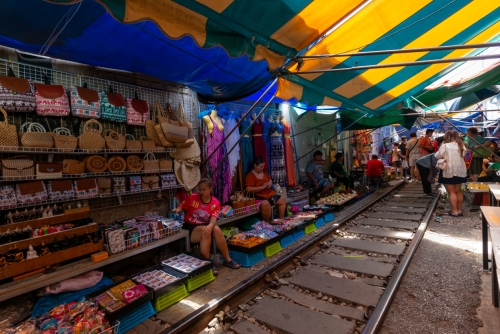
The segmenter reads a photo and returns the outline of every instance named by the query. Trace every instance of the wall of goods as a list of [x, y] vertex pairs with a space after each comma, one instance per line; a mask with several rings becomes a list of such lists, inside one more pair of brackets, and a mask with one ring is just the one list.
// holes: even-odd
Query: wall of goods
[[[170, 201], [177, 189], [183, 187], [174, 175], [172, 156], [178, 148], [192, 145], [194, 130], [189, 122], [196, 110], [192, 93], [187, 88], [179, 87], [177, 91], [156, 90], [34, 66], [0, 60], [0, 67], [0, 197], [0, 280], [30, 275], [42, 271], [45, 267], [106, 249], [110, 256], [132, 250], [150, 243], [161, 241], [180, 231], [180, 223], [166, 217]], [[123, 213], [136, 218], [118, 219], [121, 211], [116, 207], [124, 207]], [[0, 291], [6, 281], [0, 281]], [[96, 216], [102, 218], [93, 222]]]

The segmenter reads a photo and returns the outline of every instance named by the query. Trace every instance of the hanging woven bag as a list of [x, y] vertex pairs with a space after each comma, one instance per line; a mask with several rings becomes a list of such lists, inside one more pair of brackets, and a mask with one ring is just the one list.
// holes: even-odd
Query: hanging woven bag
[[105, 140], [105, 146], [107, 149], [116, 150], [123, 150], [125, 147], [125, 137], [115, 131], [109, 129], [103, 132], [103, 136]]
[[54, 145], [54, 141], [52, 135], [46, 132], [45, 128], [39, 123], [32, 122], [28, 127], [27, 132], [23, 134], [21, 142], [24, 147], [45, 148], [52, 148]]
[[[102, 125], [98, 121], [94, 120], [88, 120], [84, 125], [83, 132], [78, 138], [78, 147], [84, 150], [88, 150], [93, 153], [97, 152], [101, 150], [105, 147], [105, 139], [101, 136], [102, 130]], [[98, 128], [92, 128], [92, 125], [96, 125]]]
[[59, 128], [54, 129], [53, 134], [54, 132], [54, 147], [64, 152], [73, 152], [77, 147], [77, 143], [78, 141], [76, 137], [71, 135], [71, 133], [69, 129], [63, 127], [59, 127]]
[[[142, 143], [140, 140], [136, 140], [132, 135], [128, 134], [127, 134], [123, 137], [125, 137], [125, 148], [128, 150], [141, 150], [142, 148]], [[131, 139], [126, 139], [128, 138], [133, 138]]]
[[160, 169], [159, 162], [156, 158], [154, 154], [151, 152], [150, 152], [146, 154], [143, 160], [144, 167], [143, 165], [143, 170], [149, 172], [155, 172], [159, 170]]
[[141, 139], [142, 148], [146, 151], [156, 150], [156, 145], [154, 141], [150, 140], [145, 136], [141, 136], [140, 141]]
[[153, 109], [152, 118], [152, 120], [146, 120], [145, 125], [145, 127], [146, 135], [149, 139], [154, 141], [156, 145], [161, 146], [163, 146], [161, 141], [157, 134], [155, 129], [156, 119], [157, 109], [160, 108], [161, 110], [161, 106], [159, 101], [155, 101]]
[[8, 117], [6, 111], [0, 107], [0, 111], [3, 115], [4, 119], [2, 123], [0, 123], [0, 146], [2, 150], [9, 150], [9, 148], [16, 148], [19, 146], [18, 135], [16, 131], [16, 126], [12, 124], [12, 125], [8, 123]]

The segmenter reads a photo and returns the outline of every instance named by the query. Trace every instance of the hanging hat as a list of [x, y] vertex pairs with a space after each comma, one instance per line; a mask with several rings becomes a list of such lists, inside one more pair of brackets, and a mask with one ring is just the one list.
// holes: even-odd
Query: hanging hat
[[184, 161], [180, 162], [177, 160], [174, 161], [174, 172], [177, 179], [179, 183], [183, 185], [186, 190], [189, 191], [195, 188], [198, 184], [201, 179], [201, 175], [199, 167], [199, 157], [197, 163], [188, 162]]
[[170, 156], [177, 160], [185, 160], [195, 158], [200, 158], [201, 152], [198, 142], [195, 139], [192, 144], [187, 147], [176, 147], [176, 151], [174, 152], [169, 152]]

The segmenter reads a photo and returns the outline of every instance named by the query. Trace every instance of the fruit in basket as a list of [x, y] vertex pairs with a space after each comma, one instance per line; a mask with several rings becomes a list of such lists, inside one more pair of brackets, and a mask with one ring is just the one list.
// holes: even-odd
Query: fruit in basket
[[488, 184], [482, 183], [469, 183], [468, 185], [469, 189], [480, 190], [488, 190], [489, 188]]

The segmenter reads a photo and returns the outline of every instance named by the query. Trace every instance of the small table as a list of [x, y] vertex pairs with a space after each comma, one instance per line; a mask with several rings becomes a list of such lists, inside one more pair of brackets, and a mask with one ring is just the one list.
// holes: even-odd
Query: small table
[[500, 305], [500, 294], [499, 289], [500, 265], [500, 227], [490, 227], [490, 233], [492, 244], [492, 303], [497, 309]]
[[490, 206], [500, 206], [500, 184], [489, 184], [490, 196]]
[[482, 215], [482, 232], [483, 254], [483, 269], [488, 271], [488, 261], [489, 263], [488, 254], [488, 228], [495, 227], [500, 227], [500, 207], [485, 206], [481, 206], [480, 208]]

